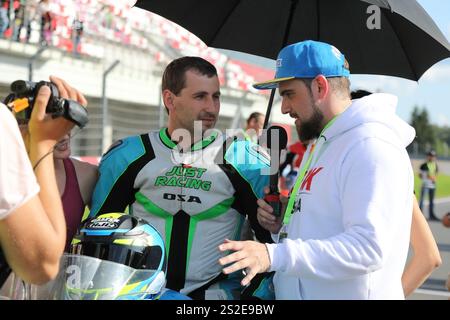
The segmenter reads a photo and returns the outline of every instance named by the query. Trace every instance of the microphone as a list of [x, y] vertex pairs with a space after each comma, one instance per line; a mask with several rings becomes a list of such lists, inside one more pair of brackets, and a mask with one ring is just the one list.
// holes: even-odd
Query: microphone
[[272, 126], [267, 129], [267, 147], [269, 151], [271, 159], [270, 170], [269, 187], [270, 191], [264, 198], [267, 203], [272, 206], [273, 210], [273, 215], [277, 216], [281, 216], [281, 210], [280, 195], [278, 187], [279, 175], [280, 159], [281, 151], [286, 148], [287, 142], [287, 135], [286, 131], [283, 127], [279, 126]]

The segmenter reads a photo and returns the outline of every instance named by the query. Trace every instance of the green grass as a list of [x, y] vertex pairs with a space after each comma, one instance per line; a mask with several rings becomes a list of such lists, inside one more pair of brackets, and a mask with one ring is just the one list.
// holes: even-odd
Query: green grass
[[[436, 193], [435, 197], [437, 198], [450, 197], [450, 176], [439, 174], [437, 178], [436, 187]], [[417, 198], [419, 199], [420, 195], [421, 181], [418, 177], [418, 173], [415, 173], [414, 182], [415, 186], [415, 190]]]

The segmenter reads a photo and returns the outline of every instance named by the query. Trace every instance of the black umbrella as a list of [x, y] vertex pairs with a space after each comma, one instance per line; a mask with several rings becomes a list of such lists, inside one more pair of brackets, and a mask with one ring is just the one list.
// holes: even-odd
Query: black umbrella
[[138, 0], [136, 6], [160, 15], [176, 23], [196, 35], [208, 46], [238, 51], [275, 59], [280, 49], [286, 45], [308, 39], [326, 42], [334, 45], [344, 53], [349, 62], [352, 73], [361, 74], [376, 74], [396, 76], [417, 81], [426, 70], [439, 61], [450, 56], [450, 44], [431, 18], [415, 0], [144, 0]]

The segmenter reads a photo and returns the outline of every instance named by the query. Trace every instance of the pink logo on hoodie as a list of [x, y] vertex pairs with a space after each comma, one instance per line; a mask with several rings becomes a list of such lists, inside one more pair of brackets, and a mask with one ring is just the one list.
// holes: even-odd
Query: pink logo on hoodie
[[320, 168], [316, 168], [309, 170], [302, 182], [300, 189], [303, 190], [304, 190], [306, 186], [306, 191], [310, 191], [313, 178], [324, 168], [322, 167], [318, 167]]

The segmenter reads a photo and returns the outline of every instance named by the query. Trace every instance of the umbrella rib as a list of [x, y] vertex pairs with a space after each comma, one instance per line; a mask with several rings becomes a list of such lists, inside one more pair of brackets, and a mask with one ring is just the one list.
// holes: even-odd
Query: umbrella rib
[[409, 65], [410, 65], [411, 69], [416, 80], [417, 83], [419, 79], [415, 70], [414, 66], [411, 61], [409, 57], [406, 53], [407, 52], [398, 34], [396, 29], [393, 26], [393, 25], [390, 20], [388, 15], [386, 14], [384, 14], [384, 15], [389, 23], [391, 27], [403, 50], [403, 52], [404, 52]]
[[291, 0], [291, 4], [290, 8], [289, 15], [286, 25], [285, 30], [285, 32], [283, 36], [282, 48], [286, 46], [288, 42], [288, 39], [290, 32], [291, 29], [293, 16], [299, 1], [300, 0]]
[[236, 9], [239, 5], [241, 1], [242, 0], [237, 0], [235, 3], [235, 4], [232, 9], [231, 9], [223, 20], [219, 27], [211, 38], [211, 42], [210, 41], [208, 38], [208, 42], [211, 43], [212, 43], [212, 40], [216, 38], [217, 35], [222, 29], [228, 19]]
[[316, 9], [317, 25], [317, 40], [320, 41], [321, 30], [320, 27], [320, 0], [317, 0], [316, 3]]

